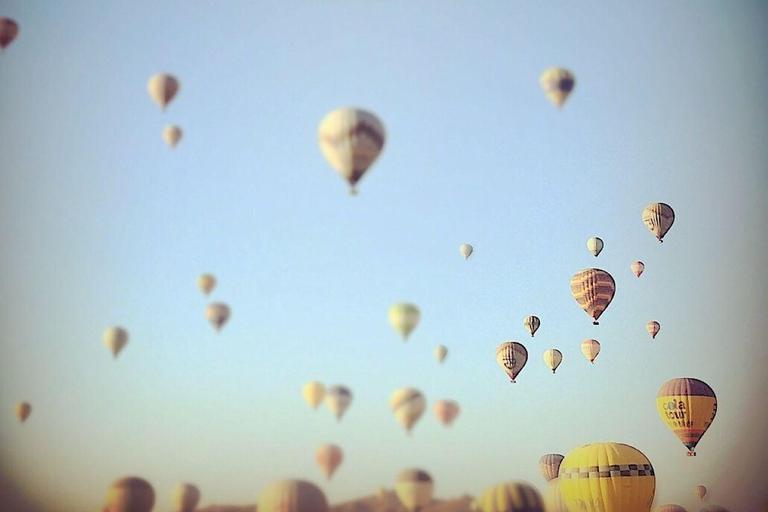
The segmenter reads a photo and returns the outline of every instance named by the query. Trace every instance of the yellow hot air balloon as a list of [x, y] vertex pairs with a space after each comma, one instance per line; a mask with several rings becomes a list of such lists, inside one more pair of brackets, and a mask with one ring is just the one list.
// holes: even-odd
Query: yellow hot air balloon
[[175, 97], [180, 87], [177, 79], [173, 76], [169, 74], [157, 74], [150, 78], [148, 85], [148, 92], [151, 98], [164, 110], [167, 106]]
[[196, 486], [188, 483], [181, 483], [172, 490], [171, 499], [174, 512], [194, 512], [200, 500], [200, 491]]
[[201, 292], [206, 295], [209, 295], [215, 287], [217, 282], [215, 276], [211, 274], [206, 273], [199, 276], [197, 280], [197, 285]]
[[304, 399], [313, 409], [317, 409], [318, 405], [322, 402], [325, 394], [325, 387], [322, 383], [314, 381], [306, 383], [302, 390], [302, 394]]
[[473, 246], [469, 244], [462, 244], [459, 248], [460, 253], [465, 259], [466, 260], [472, 255], [473, 251]]
[[4, 52], [5, 48], [10, 45], [17, 36], [19, 31], [18, 24], [13, 19], [7, 18], [0, 18], [0, 49]]
[[171, 148], [175, 148], [175, 147], [181, 139], [183, 134], [181, 128], [175, 125], [169, 125], [164, 128], [163, 133], [163, 138], [167, 145]]
[[550, 480], [543, 495], [545, 508], [545, 512], [569, 512], [561, 493], [559, 485], [559, 478], [555, 478]]
[[554, 67], [548, 69], [541, 75], [540, 80], [541, 85], [548, 99], [559, 108], [561, 108], [574, 88], [575, 84], [575, 77], [570, 71], [564, 68]]
[[395, 492], [402, 505], [410, 512], [418, 512], [423, 508], [429, 505], [432, 501], [434, 489], [434, 484], [430, 475], [425, 471], [418, 469], [408, 469], [403, 471], [398, 475], [395, 487]]
[[688, 456], [696, 456], [695, 447], [710, 426], [715, 417], [717, 410], [717, 401], [714, 391], [703, 381], [693, 378], [677, 378], [667, 381], [660, 389], [657, 396], [657, 409], [662, 419], [688, 449]]
[[664, 203], [651, 203], [646, 206], [642, 213], [642, 219], [645, 224], [658, 240], [661, 244], [664, 236], [672, 226], [675, 219], [675, 215], [673, 209], [668, 205]]
[[448, 353], [448, 348], [443, 345], [438, 345], [433, 349], [433, 354], [435, 358], [438, 362], [442, 363], [446, 357]]
[[389, 319], [390, 323], [395, 330], [400, 333], [404, 342], [407, 341], [409, 335], [416, 327], [420, 320], [420, 311], [415, 305], [408, 303], [399, 303], [392, 306], [389, 311]]
[[515, 379], [527, 362], [528, 353], [525, 347], [520, 343], [512, 341], [508, 341], [500, 344], [496, 350], [496, 359], [498, 363], [509, 377], [512, 383], [515, 383]]
[[318, 131], [320, 148], [323, 155], [330, 164], [348, 183], [350, 187], [350, 194], [356, 194], [355, 186], [378, 157], [384, 145], [386, 136], [384, 127], [380, 120], [371, 112], [357, 108], [341, 108], [331, 112], [322, 120]]
[[112, 354], [115, 359], [123, 348], [127, 345], [129, 337], [127, 330], [121, 327], [115, 326], [117, 327], [112, 327], [105, 330], [102, 336], [102, 340], [106, 347]]
[[18, 402], [15, 407], [15, 414], [18, 420], [23, 424], [27, 419], [31, 413], [32, 408], [30, 404], [26, 402]]
[[227, 322], [231, 314], [229, 306], [223, 303], [211, 303], [206, 309], [206, 317], [217, 332], [220, 332], [223, 327]]
[[549, 349], [544, 352], [543, 358], [546, 365], [551, 369], [553, 374], [554, 374], [561, 363], [563, 358], [562, 354], [559, 350], [555, 349]]
[[259, 497], [257, 507], [258, 512], [329, 512], [329, 507], [325, 496], [319, 488], [310, 482], [299, 480], [281, 480], [272, 483], [263, 490]]
[[574, 449], [566, 456], [561, 465], [558, 478], [561, 494], [569, 510], [581, 512], [649, 512], [654, 498], [656, 485], [654, 470], [649, 460], [637, 449], [625, 444], [617, 443], [595, 443]]
[[575, 274], [571, 281], [571, 291], [574, 298], [582, 309], [594, 320], [593, 325], [598, 325], [597, 321], [602, 314], [611, 302], [615, 293], [615, 281], [609, 273], [600, 269], [593, 268], [580, 271]]
[[544, 502], [542, 497], [538, 490], [533, 486], [525, 482], [508, 482], [490, 487], [479, 496], [475, 501], [477, 508], [483, 512], [544, 512]]
[[648, 333], [652, 336], [652, 339], [655, 339], [656, 336], [659, 332], [661, 327], [659, 323], [655, 321], [649, 321], [646, 325], [646, 329]]
[[459, 404], [453, 400], [440, 400], [435, 403], [433, 409], [434, 413], [440, 423], [446, 426], [451, 426], [459, 414], [460, 410]]
[[352, 399], [352, 393], [346, 386], [333, 386], [326, 391], [324, 400], [326, 405], [331, 411], [339, 422], [351, 403]]
[[536, 316], [526, 316], [523, 323], [526, 329], [531, 335], [533, 338], [535, 333], [539, 328], [541, 323], [539, 318]]
[[667, 504], [656, 508], [654, 512], [687, 512], [687, 509], [681, 506], [674, 504]]
[[585, 339], [581, 344], [581, 348], [582, 352], [589, 361], [593, 364], [596, 358], [600, 352], [601, 347], [599, 341], [592, 339]]
[[154, 488], [144, 479], [137, 477], [126, 477], [114, 482], [107, 491], [104, 507], [111, 512], [150, 512], [154, 506], [155, 498]]
[[636, 261], [632, 263], [630, 267], [632, 272], [639, 278], [642, 274], [644, 272], [645, 266], [643, 262], [641, 261]]
[[324, 475], [330, 480], [330, 479], [340, 465], [343, 459], [343, 454], [341, 448], [334, 444], [329, 444], [327, 443], [319, 446], [315, 453], [315, 460], [317, 464], [321, 469]]
[[544, 454], [539, 461], [539, 468], [542, 475], [548, 482], [558, 477], [559, 469], [564, 457], [562, 454]]
[[697, 498], [701, 501], [703, 501], [707, 493], [707, 489], [705, 486], [701, 485], [697, 485], [694, 489], [694, 493]]
[[602, 239], [595, 237], [591, 237], [587, 242], [587, 247], [590, 253], [592, 253], [596, 258], [600, 254], [604, 246]]
[[411, 435], [411, 430], [415, 424], [422, 415], [426, 407], [426, 400], [421, 392], [412, 388], [403, 388], [394, 392], [390, 399], [390, 407], [398, 421], [405, 427], [408, 434]]

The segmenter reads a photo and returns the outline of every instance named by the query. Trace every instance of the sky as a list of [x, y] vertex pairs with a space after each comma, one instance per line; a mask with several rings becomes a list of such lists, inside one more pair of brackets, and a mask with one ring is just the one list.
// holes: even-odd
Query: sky
[[[262, 488], [281, 477], [316, 482], [333, 504], [372, 493], [379, 486], [392, 487], [399, 470], [418, 466], [434, 476], [437, 498], [479, 493], [494, 483], [521, 479], [545, 489], [538, 458], [602, 440], [629, 443], [649, 457], [657, 473], [657, 505], [672, 502], [698, 511], [693, 487], [707, 485], [710, 503], [745, 512], [768, 500], [765, 478], [768, 420], [766, 364], [768, 135], [766, 9], [764, 2], [699, 0], [627, 2], [286, 1], [50, 2], [4, 0], [0, 14], [17, 20], [21, 33], [0, 59], [0, 412], [0, 501], [16, 510], [73, 512], [98, 509], [111, 482], [129, 474], [145, 477], [157, 491], [156, 511], [170, 510], [170, 489], [179, 482], [194, 482], [202, 491], [201, 505], [255, 503]], [[328, 111], [354, 105], [374, 111], [386, 127], [386, 145], [354, 197], [318, 151], [317, 127]], [[656, 394], [664, 381], [689, 376], [705, 380], [718, 395], [718, 414], [692, 459], [656, 413]], [[618, 287], [614, 300], [595, 327], [570, 295], [570, 276], [592, 266], [610, 271]], [[300, 388], [309, 380], [349, 386], [355, 399], [340, 423], [323, 407], [314, 412], [303, 401]], [[408, 437], [388, 408], [389, 395], [402, 386], [418, 387], [427, 398], [428, 410]], [[538, 80], [550, 66], [565, 66], [576, 74], [576, 88], [561, 112], [546, 100]], [[513, 386], [494, 361], [495, 347], [507, 339], [525, 343], [531, 357]], [[418, 304], [422, 320], [406, 344], [388, 325], [387, 309], [400, 300]], [[660, 245], [640, 220], [644, 205], [663, 201], [675, 209], [676, 222]], [[181, 90], [164, 114], [147, 94], [147, 80], [160, 71], [176, 75]], [[329, 483], [313, 462], [314, 449], [326, 441], [341, 445], [345, 460]], [[131, 341], [116, 361], [102, 345], [101, 333], [113, 324], [128, 328]], [[458, 400], [462, 412], [450, 430], [438, 424], [430, 408], [441, 397]], [[218, 335], [203, 317], [208, 301], [224, 301], [232, 307], [231, 320]], [[172, 151], [160, 136], [167, 123], [182, 126], [185, 138]], [[593, 366], [579, 352], [583, 338], [599, 339], [603, 349]], [[219, 283], [208, 300], [195, 287], [202, 272], [215, 273]], [[541, 361], [547, 348], [559, 348], [565, 359], [554, 376]], [[33, 413], [22, 427], [12, 413], [21, 399], [32, 403]], [[521, 323], [531, 313], [542, 318], [541, 330], [531, 339]], [[590, 236], [601, 236], [606, 247], [596, 260], [584, 245]], [[450, 348], [444, 365], [431, 357], [436, 343]], [[646, 271], [638, 280], [628, 268], [633, 260], [645, 261]], [[662, 325], [655, 341], [644, 330], [652, 318]], [[457, 248], [471, 242], [476, 252], [465, 262]]]

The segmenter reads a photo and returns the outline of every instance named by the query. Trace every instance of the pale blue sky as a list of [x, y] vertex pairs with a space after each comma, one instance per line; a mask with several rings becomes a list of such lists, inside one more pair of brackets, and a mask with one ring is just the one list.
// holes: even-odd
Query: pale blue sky
[[[155, 485], [158, 511], [169, 510], [168, 490], [179, 481], [192, 481], [202, 489], [202, 503], [254, 503], [261, 489], [273, 479], [298, 476], [319, 483], [333, 503], [392, 486], [398, 470], [416, 465], [434, 475], [438, 497], [477, 493], [500, 480], [523, 478], [543, 487], [537, 458], [596, 441], [625, 441], [647, 454], [658, 473], [657, 504], [675, 502], [696, 510], [693, 485], [708, 485], [712, 502], [745, 512], [767, 496], [764, 474], [768, 408], [765, 404], [766, 320], [768, 190], [766, 8], [761, 1], [523, 2], [386, 1], [180, 2], [37, 2], [5, 0], [0, 13], [18, 21], [21, 34], [0, 59], [0, 298], [0, 464], [5, 480], [59, 512], [96, 509], [109, 483], [123, 475], [139, 474]], [[387, 128], [386, 147], [354, 199], [319, 153], [316, 128], [326, 112], [349, 104], [375, 111]], [[683, 375], [704, 379], [719, 396], [718, 416], [693, 460], [656, 414], [655, 396], [663, 381]], [[617, 297], [595, 328], [569, 295], [571, 274], [590, 265], [607, 269], [617, 281]], [[350, 386], [355, 400], [339, 425], [325, 408], [314, 413], [303, 403], [299, 389], [311, 379]], [[388, 408], [389, 394], [402, 385], [423, 390], [430, 408], [408, 439]], [[206, 322], [195, 278], [206, 271], [220, 279], [212, 298], [232, 305], [232, 319], [218, 336]], [[546, 100], [538, 82], [541, 71], [556, 64], [575, 72], [577, 87], [561, 113]], [[493, 361], [496, 345], [508, 339], [524, 342], [532, 357], [513, 387]], [[387, 308], [406, 299], [422, 309], [422, 322], [405, 346], [387, 324]], [[660, 246], [641, 222], [643, 205], [657, 200], [673, 205], [678, 220]], [[165, 70], [181, 79], [181, 91], [164, 114], [145, 92], [148, 77]], [[313, 463], [314, 448], [326, 441], [341, 444], [346, 459], [329, 484]], [[115, 363], [100, 342], [103, 329], [116, 323], [130, 330], [131, 342]], [[451, 431], [441, 427], [430, 412], [436, 398], [458, 399], [463, 411]], [[160, 131], [171, 122], [184, 128], [184, 138], [174, 152], [163, 145]], [[580, 341], [592, 336], [604, 345], [594, 367], [580, 354]], [[553, 346], [565, 353], [562, 366], [553, 377], [540, 357]], [[22, 428], [11, 414], [19, 399], [33, 403], [33, 415]], [[521, 324], [525, 315], [538, 314], [543, 326], [532, 341]], [[585, 250], [589, 236], [601, 236], [606, 248], [597, 260]], [[437, 342], [451, 349], [442, 368], [431, 357]], [[657, 340], [650, 340], [643, 325], [652, 318], [663, 325]], [[464, 263], [457, 249], [465, 241], [476, 246], [473, 258]], [[628, 268], [635, 258], [646, 262], [646, 273], [637, 280]]]

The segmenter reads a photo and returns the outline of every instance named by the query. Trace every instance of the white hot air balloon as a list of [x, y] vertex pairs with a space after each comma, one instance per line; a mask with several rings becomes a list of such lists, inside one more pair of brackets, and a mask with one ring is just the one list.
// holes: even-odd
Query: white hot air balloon
[[587, 247], [590, 253], [592, 253], [596, 258], [600, 254], [603, 249], [604, 244], [601, 238], [596, 237], [592, 237], [587, 240]]
[[436, 360], [440, 363], [442, 363], [445, 359], [448, 353], [448, 348], [443, 345], [438, 345], [433, 349], [433, 353]]
[[473, 252], [473, 246], [469, 244], [463, 244], [459, 247], [459, 251], [462, 256], [463, 256], [465, 260], [469, 259]]
[[103, 343], [112, 354], [116, 359], [119, 354], [128, 343], [129, 336], [127, 330], [118, 326], [107, 328], [103, 333], [102, 338]]
[[183, 134], [181, 128], [175, 125], [169, 125], [164, 128], [163, 133], [163, 138], [166, 144], [171, 148], [175, 148], [175, 147], [181, 139]]

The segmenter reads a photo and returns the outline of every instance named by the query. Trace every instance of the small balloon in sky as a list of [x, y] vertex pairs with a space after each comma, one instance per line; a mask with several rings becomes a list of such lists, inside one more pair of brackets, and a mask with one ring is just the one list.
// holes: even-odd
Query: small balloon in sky
[[539, 328], [541, 323], [540, 319], [536, 316], [528, 316], [524, 318], [524, 326], [531, 335], [532, 338], [534, 335]]
[[672, 226], [675, 220], [675, 214], [672, 208], [668, 205], [664, 203], [652, 203], [646, 205], [642, 213], [642, 219], [645, 225], [658, 240], [661, 244], [663, 238]]
[[215, 276], [211, 274], [206, 273], [201, 275], [197, 278], [197, 285], [200, 291], [207, 296], [210, 294], [215, 287], [217, 282]]
[[594, 361], [597, 357], [600, 352], [601, 347], [600, 343], [596, 340], [592, 339], [587, 339], [581, 342], [581, 348], [582, 352], [589, 361], [594, 364]]
[[400, 333], [404, 342], [407, 341], [409, 335], [416, 327], [420, 320], [420, 311], [416, 305], [408, 303], [399, 303], [392, 306], [389, 311], [389, 319], [390, 323], [395, 330]]
[[644, 272], [645, 266], [643, 262], [641, 261], [636, 261], [632, 263], [630, 267], [632, 272], [639, 278], [642, 274]]
[[597, 237], [592, 237], [587, 240], [587, 247], [589, 251], [593, 256], [597, 257], [601, 252], [603, 250], [604, 244], [603, 240]]
[[650, 336], [651, 334], [652, 339], [655, 339], [656, 335], [660, 332], [661, 327], [658, 321], [649, 321], [646, 325], [646, 329], [649, 334]]
[[150, 97], [164, 110], [165, 110], [167, 106], [175, 97], [180, 87], [178, 80], [173, 75], [161, 73], [153, 76], [150, 79], [147, 86]]
[[496, 358], [497, 362], [510, 379], [511, 383], [515, 383], [515, 380], [527, 362], [528, 356], [527, 349], [520, 343], [513, 341], [508, 341], [500, 344], [496, 350]]
[[19, 29], [18, 24], [13, 19], [2, 17], [0, 17], [0, 48], [4, 52], [6, 47], [10, 45], [18, 35]]
[[211, 303], [206, 309], [205, 316], [218, 333], [224, 326], [230, 318], [231, 311], [228, 305], [221, 303]]
[[592, 268], [577, 272], [572, 278], [571, 283], [571, 291], [574, 298], [582, 309], [594, 320], [593, 325], [598, 325], [597, 321], [613, 299], [615, 292], [615, 281], [609, 273], [600, 269]]
[[302, 394], [305, 401], [309, 404], [312, 409], [317, 409], [318, 406], [322, 401], [325, 395], [325, 387], [322, 383], [315, 381], [310, 381], [302, 389]]
[[167, 146], [171, 148], [175, 148], [178, 143], [181, 139], [183, 134], [181, 128], [175, 125], [169, 125], [164, 128], [162, 136]]
[[469, 244], [463, 244], [459, 247], [459, 251], [462, 256], [463, 256], [465, 260], [469, 259], [473, 252], [473, 246]]
[[438, 400], [433, 407], [433, 411], [439, 422], [446, 426], [451, 426], [459, 414], [460, 410], [459, 404], [454, 400]]
[[544, 352], [543, 357], [545, 364], [551, 369], [553, 374], [555, 374], [556, 370], [562, 362], [563, 356], [559, 350], [555, 349], [549, 349]]
[[32, 408], [30, 404], [26, 402], [18, 402], [15, 407], [15, 414], [20, 423], [24, 423], [28, 418], [31, 414]]
[[107, 328], [103, 333], [102, 338], [103, 343], [112, 354], [113, 358], [117, 358], [118, 355], [128, 343], [129, 336], [127, 330], [118, 326]]
[[548, 69], [541, 75], [540, 80], [541, 85], [548, 99], [558, 108], [562, 107], [575, 87], [575, 76], [568, 70], [564, 68], [554, 67]]
[[442, 363], [445, 359], [448, 353], [448, 348], [443, 345], [437, 345], [433, 350], [433, 354], [436, 360], [440, 363]]
[[343, 453], [340, 447], [334, 444], [326, 443], [317, 448], [315, 455], [315, 461], [325, 476], [330, 480], [333, 475], [341, 464], [343, 460]]
[[338, 420], [339, 422], [351, 403], [352, 399], [352, 392], [347, 387], [338, 385], [340, 386], [333, 386], [326, 391], [324, 401], [327, 406]]
[[411, 388], [403, 388], [394, 392], [390, 399], [390, 407], [396, 418], [406, 430], [409, 436], [411, 431], [416, 422], [421, 418], [426, 408], [426, 401], [424, 395], [418, 390]]

